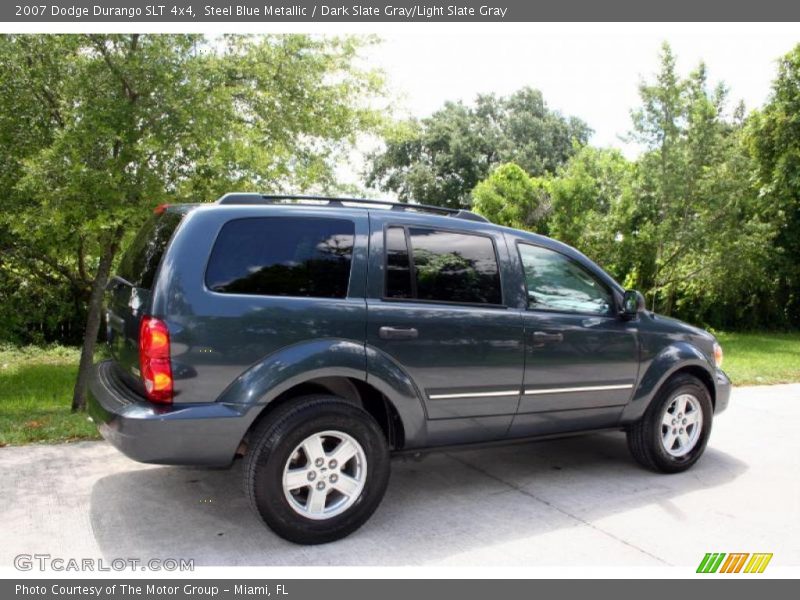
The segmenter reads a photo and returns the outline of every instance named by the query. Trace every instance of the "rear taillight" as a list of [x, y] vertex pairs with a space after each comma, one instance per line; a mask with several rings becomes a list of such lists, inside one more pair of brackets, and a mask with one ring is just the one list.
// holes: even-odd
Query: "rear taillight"
[[170, 359], [170, 340], [167, 325], [160, 319], [154, 317], [144, 316], [141, 322], [139, 340], [139, 353], [141, 374], [145, 387], [146, 395], [150, 401], [160, 403], [171, 403], [173, 396], [173, 383]]

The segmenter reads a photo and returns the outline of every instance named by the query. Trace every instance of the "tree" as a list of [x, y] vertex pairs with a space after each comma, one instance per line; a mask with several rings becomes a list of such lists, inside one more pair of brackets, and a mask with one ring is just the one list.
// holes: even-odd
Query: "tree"
[[472, 193], [472, 208], [493, 222], [502, 225], [546, 233], [545, 222], [549, 209], [549, 202], [544, 179], [531, 177], [520, 167], [512, 162], [496, 167], [486, 179], [477, 184]]
[[587, 145], [568, 161], [549, 182], [548, 188], [552, 207], [549, 222], [550, 235], [575, 247], [596, 260], [614, 276], [634, 288], [641, 264], [647, 262], [650, 244], [641, 240], [641, 221], [636, 218], [636, 200], [632, 184], [636, 165], [626, 159], [618, 150], [594, 148]]
[[540, 91], [524, 88], [506, 98], [490, 95], [480, 95], [473, 106], [460, 102], [447, 102], [442, 109], [422, 120], [413, 119], [390, 126], [385, 133], [385, 149], [370, 155], [366, 176], [367, 185], [396, 193], [401, 201], [418, 201], [423, 203], [453, 207], [468, 206], [471, 192], [477, 183], [487, 177], [494, 166], [514, 162], [530, 175], [539, 176], [553, 172], [573, 154], [576, 147], [586, 143], [591, 131], [585, 123], [573, 117], [567, 118], [547, 107]]
[[676, 73], [676, 58], [666, 42], [662, 48], [660, 69], [653, 84], [642, 82], [639, 89], [642, 106], [632, 112], [633, 128], [632, 137], [645, 147], [646, 151], [640, 160], [639, 179], [637, 183], [637, 209], [643, 216], [642, 243], [653, 243], [653, 251], [648, 253], [652, 264], [645, 265], [640, 276], [652, 295], [652, 307], [656, 308], [659, 286], [665, 282], [664, 273], [660, 270], [671, 239], [671, 233], [680, 232], [680, 224], [674, 217], [683, 214], [688, 216], [689, 211], [679, 211], [678, 206], [685, 198], [683, 185], [685, 172], [684, 153], [681, 145], [682, 131], [682, 120], [686, 113], [686, 85]]
[[[720, 289], [733, 290], [733, 278], [722, 276], [738, 266], [760, 264], [771, 242], [772, 228], [763, 218], [758, 198], [749, 178], [752, 168], [741, 146], [742, 109], [731, 119], [725, 113], [726, 89], [721, 85], [712, 90], [708, 88], [706, 66], [702, 64], [685, 79], [681, 79], [676, 72], [675, 57], [666, 43], [662, 49], [660, 70], [654, 83], [643, 83], [640, 87], [642, 106], [633, 113], [633, 137], [647, 148], [639, 161], [635, 185], [636, 203], [635, 214], [640, 223], [640, 244], [652, 244], [651, 261], [642, 263], [639, 280], [649, 292], [653, 307], [669, 314], [690, 304], [692, 314], [700, 314], [697, 302], [703, 296], [710, 302], [718, 302]], [[752, 273], [749, 278], [740, 278], [739, 283], [754, 282]]]
[[796, 327], [800, 325], [800, 44], [779, 60], [777, 77], [773, 83], [771, 95], [762, 111], [755, 113], [749, 122], [748, 135], [749, 146], [757, 162], [757, 173], [759, 192], [769, 206], [769, 216], [779, 224], [775, 243], [776, 252], [771, 255], [768, 265], [777, 275], [775, 283], [775, 300], [779, 307], [780, 323]]
[[379, 119], [364, 101], [380, 90], [380, 81], [374, 74], [356, 69], [354, 59], [365, 40], [354, 38], [320, 38], [303, 35], [252, 37], [232, 36], [211, 40], [195, 35], [44, 35], [0, 37], [0, 62], [3, 84], [0, 94], [0, 181], [9, 192], [1, 201], [3, 212], [0, 240], [18, 268], [24, 266], [30, 278], [62, 283], [86, 309], [86, 329], [72, 409], [84, 407], [85, 385], [100, 324], [102, 296], [112, 265], [125, 236], [134, 231], [154, 205], [166, 201], [210, 200], [227, 190], [301, 190], [332, 185], [335, 155], [359, 132], [374, 127]]
[[543, 232], [578, 248], [598, 262], [627, 287], [645, 290], [654, 309], [694, 321], [722, 327], [764, 326], [777, 309], [767, 290], [774, 288], [774, 274], [761, 266], [770, 264], [776, 220], [754, 181], [755, 165], [745, 142], [744, 108], [739, 106], [729, 115], [726, 110], [726, 89], [722, 86], [710, 89], [704, 64], [684, 78], [677, 74], [675, 58], [668, 46], [663, 47], [660, 70], [652, 82], [643, 82], [640, 88], [642, 104], [633, 114], [634, 137], [645, 149], [636, 161], [628, 161], [619, 151], [582, 146], [554, 174], [532, 179], [517, 165], [500, 166], [473, 190], [474, 208], [497, 223]]

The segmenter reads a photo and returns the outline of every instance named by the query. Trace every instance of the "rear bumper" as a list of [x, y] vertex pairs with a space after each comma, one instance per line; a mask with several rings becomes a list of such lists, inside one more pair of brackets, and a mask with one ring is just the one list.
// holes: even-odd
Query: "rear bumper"
[[227, 466], [232, 462], [236, 451], [251, 421], [244, 408], [217, 403], [190, 404], [186, 403], [162, 407], [148, 402], [129, 389], [115, 377], [111, 360], [96, 364], [93, 368], [89, 383], [88, 409], [102, 436], [124, 454], [134, 460], [147, 463], [182, 465]]
[[727, 409], [729, 402], [731, 392], [732, 384], [729, 378], [721, 369], [717, 369], [715, 375], [714, 382], [716, 390], [715, 399], [715, 408], [714, 413], [718, 414]]

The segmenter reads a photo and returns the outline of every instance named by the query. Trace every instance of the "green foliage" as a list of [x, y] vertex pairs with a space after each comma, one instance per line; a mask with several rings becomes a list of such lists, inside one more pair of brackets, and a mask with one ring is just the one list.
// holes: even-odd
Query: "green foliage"
[[529, 176], [521, 167], [513, 163], [507, 163], [496, 167], [487, 178], [479, 183], [472, 192], [472, 209], [485, 216], [494, 223], [516, 228], [527, 229], [544, 233], [543, 224], [550, 207], [544, 179]]
[[13, 254], [0, 256], [0, 340], [18, 341], [22, 339], [29, 343], [42, 344], [51, 339], [74, 340], [80, 339], [83, 331], [82, 308], [75, 305], [70, 287], [64, 285], [63, 281], [35, 263], [28, 263], [17, 260]]
[[634, 278], [639, 262], [636, 258], [644, 252], [641, 232], [642, 223], [635, 218], [635, 200], [632, 184], [636, 166], [629, 162], [617, 150], [600, 149], [587, 146], [581, 149], [558, 173], [548, 185], [552, 207], [549, 223], [550, 235], [576, 247], [597, 260], [611, 273], [621, 281]]
[[305, 35], [237, 36], [209, 39], [196, 35], [0, 35], [0, 184], [6, 192], [0, 200], [1, 297], [12, 301], [0, 310], [3, 334], [31, 340], [35, 324], [48, 331], [46, 337], [60, 337], [52, 322], [32, 313], [28, 323], [15, 323], [13, 309], [26, 301], [32, 305], [44, 289], [59, 283], [61, 296], [48, 298], [70, 322], [81, 320], [102, 254], [117, 246], [121, 236], [133, 233], [155, 205], [167, 201], [209, 201], [230, 190], [295, 191], [333, 187], [336, 158], [351, 145], [358, 133], [374, 128], [380, 120], [367, 101], [382, 88], [377, 75], [356, 68], [357, 51], [371, 41], [358, 38], [324, 38]]
[[442, 109], [422, 120], [415, 119], [390, 126], [385, 133], [385, 149], [372, 155], [366, 176], [367, 184], [385, 191], [395, 192], [401, 200], [453, 207], [468, 206], [471, 190], [496, 166], [503, 163], [515, 163], [531, 176], [539, 176], [552, 172], [574, 153], [575, 145], [585, 144], [590, 133], [588, 126], [575, 117], [567, 118], [547, 107], [540, 91], [524, 88], [506, 98], [490, 95], [479, 95], [473, 107], [460, 102], [447, 102]]
[[730, 113], [727, 109], [725, 86], [710, 88], [703, 63], [685, 79], [676, 72], [675, 58], [668, 45], [663, 46], [660, 68], [653, 81], [640, 84], [641, 106], [633, 112], [633, 138], [645, 149], [637, 161], [629, 161], [617, 151], [583, 146], [551, 175], [529, 179], [521, 168], [509, 164], [497, 169], [473, 189], [474, 208], [497, 223], [548, 233], [591, 256], [627, 287], [645, 291], [652, 309], [699, 323], [724, 328], [783, 327], [800, 323], [798, 284], [800, 277], [800, 231], [797, 200], [800, 195], [800, 95], [800, 49], [783, 61], [769, 106], [748, 121], [741, 106]]
[[723, 367], [735, 385], [761, 385], [800, 382], [800, 333], [760, 333], [718, 333], [717, 336], [724, 351]]
[[648, 292], [652, 308], [666, 313], [723, 326], [744, 325], [742, 317], [751, 315], [763, 289], [770, 284], [768, 275], [752, 266], [765, 264], [774, 233], [775, 225], [764, 218], [763, 203], [752, 183], [753, 163], [743, 144], [742, 108], [729, 117], [725, 108], [727, 92], [722, 85], [709, 89], [705, 65], [701, 65], [684, 80], [675, 72], [675, 58], [666, 44], [662, 53], [660, 70], [654, 82], [640, 86], [642, 107], [633, 113], [633, 137], [647, 148], [638, 162], [635, 182], [636, 212], [642, 225], [640, 239], [648, 254], [638, 261], [638, 285]]
[[88, 420], [85, 413], [71, 414], [69, 410], [69, 401], [77, 370], [79, 351], [75, 348], [60, 346], [15, 348], [8, 346], [0, 346], [0, 446], [24, 444], [34, 442], [59, 442], [99, 438], [96, 425]]
[[782, 322], [795, 327], [800, 326], [800, 44], [779, 61], [777, 77], [773, 84], [771, 96], [763, 110], [754, 114], [749, 123], [748, 142], [757, 162], [757, 177], [760, 195], [764, 197], [769, 216], [779, 225], [774, 251], [766, 265], [769, 270], [776, 273], [774, 303], [780, 307]]

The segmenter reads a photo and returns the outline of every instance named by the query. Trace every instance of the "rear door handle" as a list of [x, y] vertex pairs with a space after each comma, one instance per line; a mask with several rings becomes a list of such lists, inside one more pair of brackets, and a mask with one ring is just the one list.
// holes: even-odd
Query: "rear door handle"
[[418, 336], [418, 330], [415, 328], [404, 328], [385, 326], [379, 328], [379, 336], [381, 339], [392, 340], [397, 340], [416, 339]]
[[563, 333], [551, 333], [536, 331], [532, 333], [532, 338], [534, 342], [542, 344], [547, 343], [558, 343], [563, 341]]

